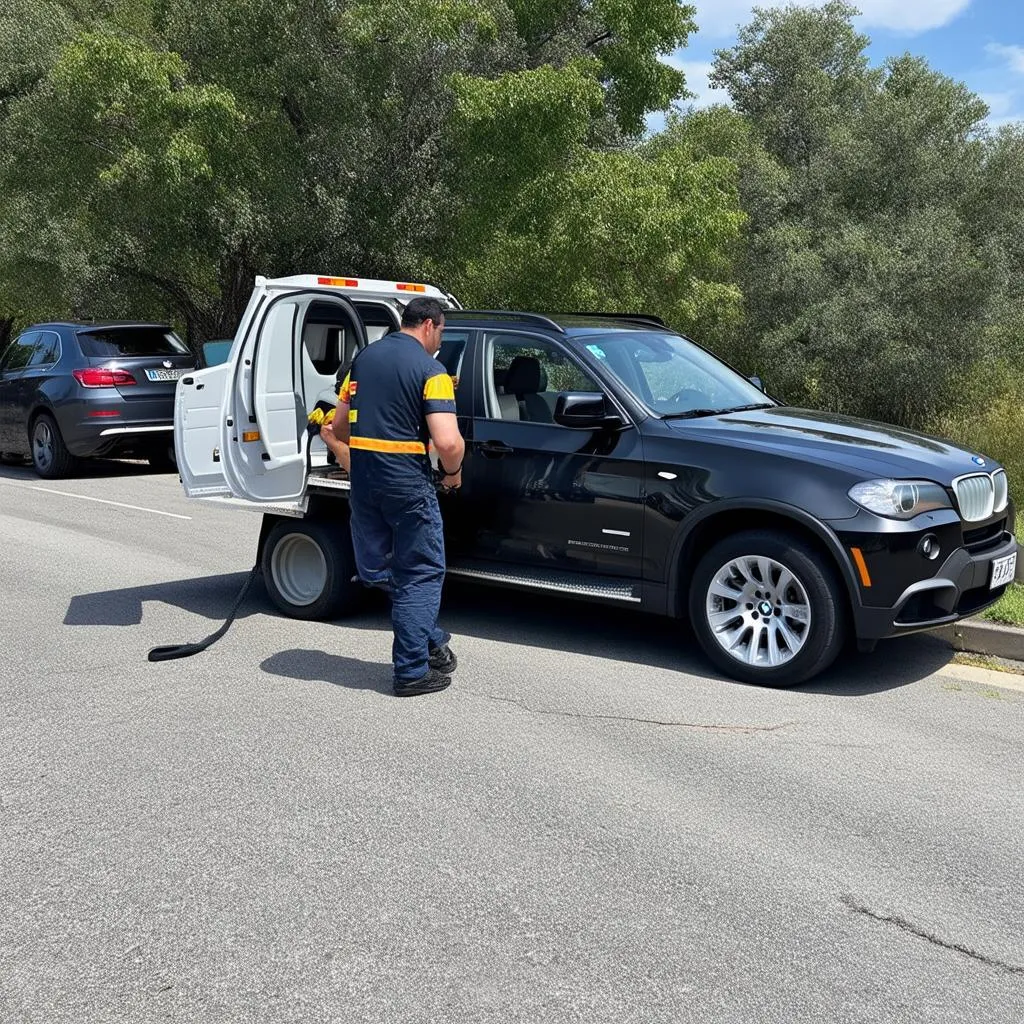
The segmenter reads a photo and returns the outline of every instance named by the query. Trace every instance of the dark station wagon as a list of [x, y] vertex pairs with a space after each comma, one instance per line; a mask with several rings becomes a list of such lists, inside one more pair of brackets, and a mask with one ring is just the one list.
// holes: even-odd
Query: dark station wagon
[[174, 467], [173, 420], [175, 388], [180, 374], [196, 367], [195, 356], [169, 326], [156, 323], [81, 323], [38, 323], [20, 334], [0, 356], [0, 452], [7, 456], [30, 457], [37, 473], [46, 479], [71, 475], [78, 459], [88, 457], [136, 457], [148, 459], [155, 468], [169, 469]]

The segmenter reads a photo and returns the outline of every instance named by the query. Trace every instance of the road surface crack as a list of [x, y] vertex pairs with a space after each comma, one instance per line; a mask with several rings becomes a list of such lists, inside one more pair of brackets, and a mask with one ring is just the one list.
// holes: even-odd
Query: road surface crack
[[891, 924], [906, 932], [941, 948], [952, 951], [992, 967], [1017, 975], [1024, 974], [1024, 966], [1015, 965], [988, 956], [961, 944], [948, 942], [930, 933], [899, 916], [890, 916], [881, 914], [857, 903], [848, 895], [842, 895], [841, 900], [847, 908], [856, 913], [867, 917], [877, 922]]
[[605, 720], [710, 731], [747, 733], [772, 732], [780, 730], [796, 723], [788, 722], [762, 726], [750, 725], [733, 725], [654, 719], [606, 714], [583, 713], [531, 707], [524, 701], [518, 699], [487, 695], [490, 700], [514, 705], [531, 714], [587, 720]]

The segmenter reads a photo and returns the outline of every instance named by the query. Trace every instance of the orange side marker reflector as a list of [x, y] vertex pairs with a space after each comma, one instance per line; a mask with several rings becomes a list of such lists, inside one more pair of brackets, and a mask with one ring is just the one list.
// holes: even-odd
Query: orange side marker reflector
[[866, 588], [872, 587], [872, 582], [861, 548], [850, 548], [859, 573], [862, 585]]
[[397, 290], [402, 291], [425, 292], [425, 286], [421, 284], [403, 283], [397, 283]]
[[252, 442], [260, 440], [260, 433], [257, 431], [252, 431], [250, 432], [244, 432], [242, 436], [243, 442]]
[[318, 277], [318, 284], [323, 285], [343, 287], [358, 287], [359, 283], [358, 279], [339, 278], [331, 277]]

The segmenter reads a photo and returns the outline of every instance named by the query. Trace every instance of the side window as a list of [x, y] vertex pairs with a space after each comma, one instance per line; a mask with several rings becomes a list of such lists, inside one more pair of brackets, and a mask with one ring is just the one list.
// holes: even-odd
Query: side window
[[4, 373], [21, 371], [28, 366], [41, 332], [33, 331], [22, 335], [9, 345], [0, 361], [0, 372]]
[[598, 392], [602, 389], [592, 376], [555, 345], [543, 338], [498, 332], [487, 335], [486, 380], [490, 385], [489, 418], [505, 419], [552, 424], [558, 394], [569, 391]]
[[387, 306], [376, 302], [356, 302], [355, 305], [364, 326], [368, 342], [373, 342], [398, 329], [399, 325], [399, 316], [394, 310]]
[[49, 331], [40, 332], [40, 339], [31, 356], [28, 366], [32, 368], [40, 368], [52, 366], [60, 359], [61, 349], [59, 334]]
[[470, 330], [451, 328], [444, 328], [442, 342], [437, 359], [452, 378], [455, 391], [457, 411], [458, 415], [470, 415], [471, 393], [467, 387], [460, 390], [459, 383], [470, 334]]

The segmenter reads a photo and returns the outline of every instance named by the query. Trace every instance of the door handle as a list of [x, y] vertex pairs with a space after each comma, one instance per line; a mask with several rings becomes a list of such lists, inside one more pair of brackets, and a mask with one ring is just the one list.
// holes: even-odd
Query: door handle
[[481, 452], [485, 457], [492, 458], [499, 458], [512, 453], [514, 449], [503, 442], [497, 441], [486, 441], [481, 446]]

